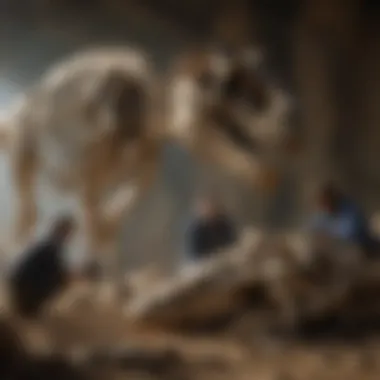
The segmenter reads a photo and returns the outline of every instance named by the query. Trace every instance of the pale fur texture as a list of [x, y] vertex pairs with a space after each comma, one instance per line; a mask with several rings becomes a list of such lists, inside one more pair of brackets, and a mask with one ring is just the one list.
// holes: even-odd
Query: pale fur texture
[[159, 154], [158, 125], [151, 124], [154, 114], [155, 72], [147, 57], [141, 52], [127, 48], [101, 48], [77, 54], [58, 64], [46, 73], [38, 83], [27, 91], [1, 125], [1, 140], [8, 144], [10, 151], [15, 192], [18, 197], [18, 208], [16, 212], [15, 240], [29, 239], [36, 222], [35, 183], [38, 172], [49, 179], [58, 191], [66, 190], [79, 197], [82, 203], [89, 244], [88, 248], [92, 253], [107, 256], [113, 249], [123, 216], [150, 185]]

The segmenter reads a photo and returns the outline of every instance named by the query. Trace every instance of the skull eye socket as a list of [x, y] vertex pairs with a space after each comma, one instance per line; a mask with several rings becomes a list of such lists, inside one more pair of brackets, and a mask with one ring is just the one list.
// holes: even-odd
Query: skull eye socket
[[265, 110], [268, 106], [270, 101], [269, 96], [268, 89], [263, 81], [258, 78], [253, 77], [248, 83], [249, 88], [248, 92], [249, 91], [248, 95], [250, 100], [250, 103], [258, 110]]
[[213, 75], [208, 71], [206, 71], [201, 73], [198, 79], [198, 82], [202, 88], [207, 88], [207, 89], [213, 86], [215, 80], [214, 79]]
[[124, 74], [122, 73], [115, 72], [106, 80], [103, 86], [102, 91], [99, 95], [98, 103], [106, 104], [114, 116], [116, 129], [123, 137], [130, 138], [137, 138], [141, 133], [143, 128], [144, 112], [146, 105], [146, 98], [144, 90], [140, 85], [140, 84], [131, 78], [126, 78]]
[[225, 84], [224, 89], [224, 94], [227, 100], [242, 100], [250, 105], [259, 111], [264, 110], [269, 102], [268, 92], [265, 84], [255, 73], [251, 73], [241, 69], [237, 69], [232, 72]]
[[235, 70], [230, 76], [226, 82], [225, 84], [224, 93], [228, 100], [229, 99], [244, 97], [245, 88], [244, 81], [244, 77], [243, 73], [239, 70]]

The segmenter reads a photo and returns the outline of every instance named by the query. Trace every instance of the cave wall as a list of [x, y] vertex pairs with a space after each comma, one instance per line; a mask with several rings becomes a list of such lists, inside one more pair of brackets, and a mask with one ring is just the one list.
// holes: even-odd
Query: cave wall
[[311, 205], [312, 197], [320, 183], [329, 179], [333, 179], [355, 198], [370, 212], [374, 212], [378, 209], [380, 199], [378, 194], [379, 182], [379, 94], [380, 89], [379, 72], [379, 5], [371, 1], [340, 0], [328, 1], [311, 0], [303, 4], [294, 31], [294, 70], [296, 77], [296, 87], [302, 115], [302, 124], [305, 140], [303, 182], [306, 205]]

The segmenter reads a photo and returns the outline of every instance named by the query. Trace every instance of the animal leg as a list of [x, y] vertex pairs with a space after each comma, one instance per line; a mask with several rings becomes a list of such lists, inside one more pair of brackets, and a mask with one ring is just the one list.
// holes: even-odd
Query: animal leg
[[139, 174], [130, 181], [120, 186], [114, 194], [103, 203], [102, 208], [102, 216], [109, 234], [120, 226], [124, 217], [132, 211], [132, 210], [146, 193], [152, 185], [156, 172], [157, 172], [156, 159], [154, 158], [140, 167]]
[[16, 218], [13, 237], [17, 243], [21, 243], [26, 242], [31, 237], [37, 221], [37, 208], [34, 190], [38, 164], [36, 155], [31, 145], [25, 142], [21, 142], [16, 148], [12, 160], [12, 170], [14, 190], [16, 198]]
[[85, 232], [87, 239], [87, 249], [91, 257], [90, 261], [94, 266], [101, 271], [100, 275], [106, 275], [110, 266], [111, 248], [108, 243], [110, 239], [110, 233], [101, 217], [100, 208], [100, 198], [96, 191], [96, 187], [91, 188], [90, 185], [82, 197], [82, 204], [84, 215]]
[[99, 265], [103, 267], [105, 272], [112, 272], [111, 268], [116, 266], [116, 254], [118, 247], [118, 239], [124, 218], [134, 207], [149, 188], [153, 180], [153, 177], [156, 172], [156, 156], [154, 159], [145, 162], [141, 166], [137, 176], [121, 186], [117, 190], [112, 196], [104, 201], [101, 196], [101, 194], [97, 194], [97, 187], [87, 185], [87, 190], [84, 195], [83, 199], [83, 203], [90, 253], [95, 255], [95, 259]]
[[274, 170], [260, 162], [259, 156], [256, 158], [249, 154], [232, 147], [230, 143], [226, 141], [222, 136], [216, 135], [210, 137], [205, 145], [199, 147], [201, 155], [210, 159], [220, 166], [227, 170], [234, 175], [244, 179], [249, 183], [258, 188], [262, 189], [266, 193], [274, 191], [277, 187], [278, 178]]
[[124, 215], [128, 211], [135, 205], [138, 199], [138, 187], [134, 187], [124, 186], [106, 203], [107, 209], [98, 197], [94, 198], [94, 195], [90, 192], [83, 200], [85, 226], [88, 240], [88, 250], [93, 259], [95, 266], [100, 269], [102, 278], [116, 275], [117, 262], [116, 257], [118, 246], [118, 239], [122, 225]]
[[206, 160], [211, 161], [237, 178], [244, 181], [254, 189], [256, 190], [260, 200], [256, 213], [260, 221], [264, 224], [270, 214], [270, 208], [277, 194], [281, 179], [280, 174], [274, 168], [269, 165], [258, 156], [257, 157], [243, 151], [234, 146], [222, 136], [215, 133], [210, 135], [208, 139], [203, 140], [203, 144], [199, 144], [198, 148], [201, 157], [203, 156]]

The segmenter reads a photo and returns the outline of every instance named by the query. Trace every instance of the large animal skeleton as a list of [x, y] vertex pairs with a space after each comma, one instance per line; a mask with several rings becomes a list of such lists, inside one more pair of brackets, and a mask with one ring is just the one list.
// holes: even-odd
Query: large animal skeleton
[[[78, 197], [82, 205], [90, 252], [101, 257], [110, 257], [124, 216], [138, 201], [146, 189], [150, 187], [159, 162], [161, 148], [166, 138], [174, 138], [194, 154], [218, 163], [235, 174], [256, 185], [266, 173], [262, 168], [260, 158], [273, 164], [270, 157], [282, 139], [289, 107], [284, 93], [258, 77], [255, 56], [242, 55], [229, 56], [209, 51], [191, 54], [181, 60], [170, 75], [167, 88], [159, 85], [153, 68], [144, 53], [127, 48], [103, 48], [77, 54], [54, 67], [33, 87], [29, 89], [3, 124], [2, 132], [11, 153], [13, 180], [18, 202], [15, 237], [18, 241], [28, 239], [33, 231], [37, 216], [34, 195], [35, 182], [38, 172], [48, 177], [57, 189], [69, 191]], [[167, 100], [165, 108], [162, 99]]]
[[288, 120], [291, 107], [289, 97], [260, 73], [262, 66], [262, 58], [258, 51], [249, 48], [226, 55], [219, 51], [206, 50], [191, 53], [182, 57], [176, 65], [170, 81], [169, 106], [169, 132], [198, 156], [211, 161], [255, 186], [272, 184], [279, 161], [284, 160], [284, 152], [290, 136]]

